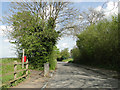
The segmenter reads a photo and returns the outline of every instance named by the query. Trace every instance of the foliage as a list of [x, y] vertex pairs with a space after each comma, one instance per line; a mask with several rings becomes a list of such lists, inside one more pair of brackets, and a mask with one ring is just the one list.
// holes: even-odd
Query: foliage
[[49, 21], [44, 21], [41, 19], [40, 18], [36, 20], [37, 19], [33, 18], [37, 16], [33, 16], [30, 12], [18, 12], [17, 14], [13, 15], [13, 18], [12, 16], [11, 21], [13, 21], [12, 27], [13, 25], [13, 31], [11, 33], [11, 37], [16, 41], [11, 43], [13, 43], [17, 45], [17, 50], [20, 58], [22, 54], [22, 50], [24, 47], [26, 55], [29, 59], [30, 63], [32, 64], [34, 68], [38, 68], [43, 67], [43, 63], [50, 61], [49, 59], [52, 53], [53, 49], [53, 48], [55, 45], [58, 38], [59, 34], [54, 28], [55, 28], [55, 24], [53, 23], [55, 23], [54, 19], [50, 17], [48, 20]]
[[54, 46], [53, 51], [53, 53], [54, 57], [53, 55], [54, 59], [60, 58], [58, 57], [61, 57], [59, 49], [58, 50], [57, 46]]
[[60, 57], [60, 53], [58, 48], [55, 46], [54, 45], [53, 50], [49, 58], [50, 69], [55, 70], [57, 62], [57, 58]]
[[70, 56], [70, 52], [69, 54], [68, 48], [66, 48], [60, 52], [61, 57], [58, 59], [61, 61], [65, 59], [68, 59]]
[[72, 57], [74, 61], [73, 62], [77, 63], [79, 61], [80, 55], [80, 51], [78, 47], [74, 47], [71, 51], [71, 57]]
[[[30, 67], [37, 68], [43, 67], [43, 63], [48, 62], [54, 62], [49, 58], [51, 58], [53, 51], [53, 49], [60, 34], [62, 34], [63, 30], [69, 22], [73, 22], [73, 18], [74, 20], [77, 15], [75, 15], [76, 10], [71, 7], [72, 5], [70, 6], [71, 3], [67, 2], [45, 2], [39, 1], [41, 2], [16, 2], [11, 3], [11, 9], [10, 7], [11, 15], [13, 16], [8, 16], [7, 21], [8, 24], [13, 27], [13, 30], [9, 33], [10, 35], [11, 40], [16, 40], [12, 43], [16, 44], [17, 47], [16, 47], [19, 57], [22, 57], [22, 50], [24, 47], [26, 56], [29, 58], [30, 62], [33, 65]], [[60, 27], [60, 29], [56, 31], [56, 24], [61, 24], [62, 26], [62, 30]]]
[[[75, 19], [75, 15], [76, 16], [74, 12], [76, 12], [73, 8], [69, 7], [70, 3], [68, 2], [44, 2], [40, 1], [42, 2], [25, 2], [15, 3], [11, 3], [11, 7], [10, 9], [12, 16], [8, 16], [7, 21], [8, 24], [13, 27], [13, 28], [12, 32], [9, 33], [11, 40], [16, 40], [12, 43], [16, 44], [17, 47], [16, 47], [19, 57], [22, 57], [22, 50], [24, 47], [26, 56], [29, 58], [31, 65], [32, 63], [31, 67], [35, 68], [39, 68], [43, 67], [43, 63], [48, 62], [54, 62], [51, 58], [53, 51], [54, 53], [53, 49], [60, 34], [61, 34], [64, 27], [60, 30], [56, 31], [56, 22], [57, 24], [61, 24], [64, 26], [63, 24], [67, 25], [66, 24], [73, 20], [73, 16]], [[50, 66], [52, 66], [51, 64]], [[64, 17], [65, 16], [67, 17]], [[59, 18], [61, 19], [58, 19]]]
[[66, 59], [62, 60], [62, 62], [70, 62], [74, 60], [71, 58]]
[[104, 67], [112, 69], [116, 69], [117, 70], [119, 69], [118, 65], [119, 61], [118, 56], [118, 46], [119, 48], [118, 43], [118, 18], [116, 17], [112, 17], [112, 21], [104, 20], [103, 20], [96, 24], [91, 24], [91, 25], [87, 27], [88, 28], [76, 37], [78, 37], [77, 44], [78, 47], [80, 51], [79, 54], [80, 52], [79, 56], [79, 60], [76, 60], [83, 64], [85, 64]]
[[[43, 21], [47, 21], [51, 16], [53, 18], [55, 22], [54, 24], [61, 25], [63, 26], [61, 27], [56, 27], [56, 31], [57, 29], [60, 33], [61, 34], [67, 33], [66, 30], [67, 29], [70, 27], [72, 26], [69, 26], [68, 28], [68, 24], [73, 22], [73, 20], [77, 20], [78, 18], [78, 9], [75, 9], [73, 3], [71, 2], [63, 2], [65, 1], [56, 2], [53, 0], [50, 1], [52, 2], [46, 1], [48, 2], [42, 2], [45, 0], [41, 0], [38, 2], [12, 2], [10, 4], [10, 9], [9, 7], [10, 14], [14, 14], [13, 15], [17, 13], [18, 12], [25, 12], [23, 11], [27, 12], [26, 11], [30, 12], [33, 16], [36, 16], [34, 17], [37, 21], [39, 18], [43, 20]], [[6, 19], [2, 21], [6, 23], [6, 20], [8, 24], [9, 23], [11, 27], [11, 25], [12, 21], [9, 20], [10, 17], [11, 19], [11, 15], [9, 15], [4, 17], [9, 19], [7, 20]]]

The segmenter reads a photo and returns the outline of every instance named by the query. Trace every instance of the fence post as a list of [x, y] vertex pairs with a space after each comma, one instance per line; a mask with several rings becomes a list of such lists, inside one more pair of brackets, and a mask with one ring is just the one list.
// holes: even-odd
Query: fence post
[[26, 65], [26, 77], [28, 74], [28, 60], [27, 58]]
[[44, 76], [49, 76], [49, 63], [44, 63]]
[[17, 69], [17, 61], [14, 61], [14, 79], [16, 79], [17, 75], [17, 71], [16, 73]]
[[24, 68], [24, 50], [23, 48], [23, 52], [22, 61], [22, 68]]

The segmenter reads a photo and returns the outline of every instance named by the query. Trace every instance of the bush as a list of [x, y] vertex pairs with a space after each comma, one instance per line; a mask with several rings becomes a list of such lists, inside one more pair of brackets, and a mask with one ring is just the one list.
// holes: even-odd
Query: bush
[[79, 48], [75, 47], [71, 50], [71, 55], [74, 61], [72, 62], [78, 63], [76, 62], [80, 62], [80, 52]]
[[[86, 28], [86, 30], [82, 32], [82, 33], [77, 36], [78, 37], [77, 44], [78, 47], [80, 51], [74, 50], [76, 52], [73, 52], [73, 57], [76, 63], [78, 61], [83, 64], [97, 66], [104, 67], [104, 68], [117, 70], [119, 69], [118, 64], [120, 61], [120, 59], [118, 59], [119, 54], [118, 50], [119, 52], [118, 37], [118, 18], [113, 16], [112, 21], [103, 20], [96, 24], [92, 24]], [[79, 55], [76, 54], [78, 51]], [[75, 59], [78, 58], [80, 59]]]
[[22, 49], [26, 49], [25, 50], [26, 55], [29, 59], [30, 64], [35, 68], [39, 68], [43, 67], [44, 63], [45, 63], [52, 60], [49, 60], [53, 51], [53, 49], [56, 43], [59, 36], [59, 34], [55, 29], [55, 22], [53, 18], [51, 17], [46, 21], [45, 21], [39, 17], [38, 16], [37, 20], [35, 19], [36, 15], [31, 14], [31, 12], [25, 11], [21, 12], [19, 12], [13, 15], [10, 19], [12, 22], [13, 29], [11, 33], [10, 31], [11, 40], [12, 39], [16, 41], [11, 43], [14, 43], [16, 46], [19, 57], [22, 57]]
[[49, 57], [49, 61], [48, 61], [50, 66], [50, 70], [55, 70], [57, 62], [57, 58], [59, 57], [59, 50], [55, 45], [53, 49], [53, 50], [50, 56]]

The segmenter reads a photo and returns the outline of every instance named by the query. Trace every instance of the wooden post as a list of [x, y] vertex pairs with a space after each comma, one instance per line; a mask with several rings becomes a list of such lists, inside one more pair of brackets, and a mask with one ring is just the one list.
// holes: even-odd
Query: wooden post
[[23, 48], [23, 52], [22, 61], [22, 68], [24, 68], [24, 50]]
[[16, 79], [17, 75], [17, 71], [16, 73], [17, 69], [17, 61], [14, 61], [14, 79]]
[[57, 68], [57, 59], [55, 59], [56, 61], [56, 70]]
[[44, 76], [49, 76], [49, 63], [44, 63]]
[[27, 63], [26, 66], [26, 77], [28, 74], [28, 58], [26, 62]]

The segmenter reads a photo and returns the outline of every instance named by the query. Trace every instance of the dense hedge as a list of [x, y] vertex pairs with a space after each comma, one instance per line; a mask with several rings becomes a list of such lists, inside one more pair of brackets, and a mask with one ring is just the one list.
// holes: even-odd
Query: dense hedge
[[75, 60], [72, 62], [79, 63], [80, 55], [80, 51], [78, 47], [74, 47], [71, 51], [71, 57]]
[[19, 57], [21, 58], [22, 56], [22, 51], [23, 47], [25, 49], [25, 53], [28, 58], [29, 58], [29, 62], [31, 63], [34, 68], [39, 68], [43, 67], [44, 63], [49, 62], [50, 64], [50, 68], [54, 69], [56, 63], [52, 54], [54, 51], [54, 47], [56, 43], [59, 36], [59, 34], [55, 29], [55, 22], [53, 18], [51, 16], [47, 21], [43, 20], [39, 17], [38, 16], [37, 21], [35, 17], [37, 16], [30, 14], [32, 13], [25, 11], [27, 12], [18, 12], [17, 14], [13, 15], [11, 19], [13, 28], [13, 31], [11, 33], [11, 37], [16, 41], [11, 43], [13, 43], [16, 44]]
[[[72, 50], [74, 51], [73, 53], [73, 57], [76, 63], [77, 62], [78, 62], [82, 64], [90, 65], [94, 66], [103, 67], [108, 69], [112, 69], [119, 70], [120, 66], [119, 68], [120, 63], [119, 50], [119, 45], [118, 40], [119, 42], [118, 33], [118, 18], [116, 17], [112, 17], [112, 21], [104, 20], [103, 20], [96, 24], [92, 24], [86, 28], [87, 29], [82, 32], [82, 33], [77, 36], [78, 37], [77, 44], [78, 48]], [[75, 54], [79, 51], [79, 55]]]

